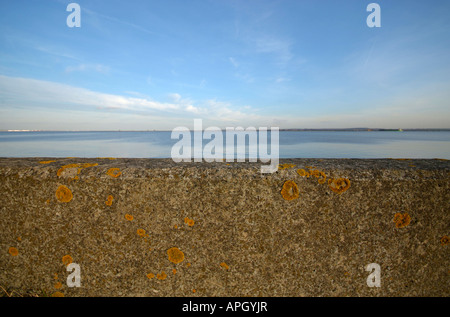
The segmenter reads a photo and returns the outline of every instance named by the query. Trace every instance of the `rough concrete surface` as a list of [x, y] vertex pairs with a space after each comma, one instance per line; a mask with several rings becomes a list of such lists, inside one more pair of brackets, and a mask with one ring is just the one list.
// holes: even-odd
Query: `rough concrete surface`
[[[0, 158], [0, 286], [9, 292], [72, 296], [320, 296], [450, 296], [449, 282], [450, 163], [444, 160], [419, 160], [299, 159], [283, 160], [277, 173], [261, 175], [259, 163], [175, 163], [169, 159]], [[81, 287], [68, 287], [66, 265], [71, 261], [80, 265]], [[369, 287], [367, 282], [370, 272], [365, 269], [370, 262], [380, 264], [381, 287]]]

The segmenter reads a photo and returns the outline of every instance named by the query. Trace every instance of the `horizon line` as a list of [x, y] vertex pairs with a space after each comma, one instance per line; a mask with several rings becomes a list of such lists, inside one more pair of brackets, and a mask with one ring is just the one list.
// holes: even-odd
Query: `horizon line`
[[[279, 131], [355, 131], [366, 132], [385, 131], [450, 131], [450, 128], [370, 128], [362, 127], [360, 128], [279, 128]], [[48, 129], [0, 129], [0, 132], [170, 132], [174, 130], [166, 129], [149, 129], [143, 130], [141, 129], [137, 130], [125, 129], [103, 130], [64, 130], [54, 129], [56, 130]], [[226, 131], [226, 127], [222, 129], [218, 129], [218, 131]], [[277, 127], [269, 127], [272, 129]], [[193, 128], [192, 131], [196, 131]]]

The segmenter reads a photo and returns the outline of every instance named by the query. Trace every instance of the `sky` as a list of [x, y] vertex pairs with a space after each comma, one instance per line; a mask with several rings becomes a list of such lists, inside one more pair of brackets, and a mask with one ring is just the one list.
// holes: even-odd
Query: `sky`
[[415, 0], [375, 1], [380, 7], [381, 27], [368, 27], [366, 20], [370, 13], [366, 8], [373, 1], [353, 0], [336, 1], [332, 0], [173, 0], [157, 1], [79, 0], [81, 26], [70, 28], [66, 22], [70, 13], [66, 9], [71, 0], [0, 0], [0, 130], [16, 129], [45, 130], [171, 130], [182, 125], [191, 129], [195, 118], [203, 119], [203, 127], [277, 127], [281, 129], [296, 128], [450, 128], [450, 0]]

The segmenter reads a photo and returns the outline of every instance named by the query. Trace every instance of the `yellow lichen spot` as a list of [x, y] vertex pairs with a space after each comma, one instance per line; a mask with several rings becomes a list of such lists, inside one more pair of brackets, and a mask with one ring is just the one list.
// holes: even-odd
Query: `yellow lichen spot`
[[51, 160], [49, 161], [41, 161], [38, 163], [43, 164], [49, 164], [57, 161]]
[[148, 279], [152, 279], [156, 276], [152, 273], [150, 273], [146, 275]]
[[220, 266], [226, 269], [227, 270], [229, 270], [229, 266], [224, 262], [220, 263]]
[[174, 268], [172, 271], [173, 274], [176, 274], [177, 272], [176, 268], [175, 270]]
[[65, 203], [69, 202], [73, 199], [73, 195], [70, 189], [63, 185], [60, 185], [56, 191], [55, 195], [58, 200]]
[[394, 221], [397, 228], [402, 228], [407, 226], [410, 224], [411, 218], [409, 214], [407, 213], [402, 214], [400, 213], [395, 213], [393, 221]]
[[324, 184], [326, 182], [326, 178], [327, 178], [324, 172], [320, 172], [320, 176], [323, 178], [318, 179], [318, 183], [320, 184]]
[[62, 285], [62, 283], [60, 282], [56, 282], [58, 283], [55, 283], [54, 287], [57, 289], [61, 289]]
[[111, 206], [113, 201], [113, 197], [114, 196], [110, 195], [107, 197], [107, 201], [106, 199], [105, 203], [107, 206]]
[[146, 233], [144, 229], [137, 229], [137, 234], [142, 237], [145, 237]]
[[450, 245], [450, 238], [447, 236], [443, 236], [440, 241], [441, 241], [441, 245], [444, 246], [448, 245], [449, 243]]
[[196, 289], [193, 289], [192, 292], [195, 293], [196, 291]]
[[108, 168], [107, 175], [108, 175], [114, 178], [116, 178], [120, 176], [121, 175], [120, 168], [110, 168], [109, 170]]
[[295, 165], [294, 164], [290, 164], [286, 163], [284, 164], [279, 164], [278, 168], [281, 170], [282, 170], [295, 167]]
[[173, 247], [169, 249], [168, 248], [167, 253], [169, 258], [169, 262], [170, 261], [176, 264], [181, 263], [184, 259], [184, 253], [179, 249], [175, 247]]
[[80, 173], [83, 168], [93, 167], [94, 166], [98, 166], [98, 163], [80, 163], [78, 164], [68, 164], [61, 167], [57, 172], [57, 176], [61, 176], [62, 173], [65, 169], [70, 168], [78, 168], [77, 173], [77, 174], [81, 174]]
[[133, 221], [134, 217], [132, 215], [128, 214], [126, 214], [125, 217], [125, 219], [129, 221]]
[[311, 171], [310, 172], [311, 176], [313, 176], [317, 178], [319, 178], [321, 176], [321, 172], [318, 170], [313, 170]]
[[167, 278], [167, 274], [163, 271], [160, 273], [159, 273], [156, 275], [157, 279], [161, 280], [165, 280]]
[[344, 192], [350, 188], [351, 183], [349, 179], [344, 178], [340, 178], [338, 179], [329, 179], [328, 181], [328, 185], [329, 187], [332, 191], [337, 193], [340, 194]]
[[57, 280], [58, 278], [58, 274], [56, 273], [54, 273], [54, 279]]
[[22, 241], [21, 237], [18, 237], [17, 239], [18, 241]]
[[193, 219], [189, 219], [188, 217], [185, 217], [184, 221], [186, 225], [187, 224], [189, 226], [193, 226], [195, 222], [194, 221]]
[[47, 199], [45, 203], [48, 205], [49, 203], [50, 205], [50, 199]]
[[174, 227], [174, 229], [177, 229], [178, 227], [179, 226], [175, 224]]
[[299, 190], [295, 182], [291, 180], [287, 180], [283, 185], [281, 192], [282, 197], [286, 200], [290, 200], [297, 199], [299, 196]]
[[191, 265], [191, 263], [187, 263], [186, 266], [186, 267], [190, 267]]
[[62, 257], [62, 260], [63, 264], [67, 266], [68, 265], [72, 263], [73, 261], [72, 257], [70, 255], [66, 255]]
[[17, 256], [19, 252], [17, 248], [14, 247], [10, 247], [8, 251], [11, 256]]
[[52, 294], [52, 297], [64, 297], [64, 294], [60, 292], [56, 292]]
[[298, 169], [297, 172], [300, 176], [305, 177], [305, 176], [309, 176], [308, 171], [307, 173], [305, 169]]

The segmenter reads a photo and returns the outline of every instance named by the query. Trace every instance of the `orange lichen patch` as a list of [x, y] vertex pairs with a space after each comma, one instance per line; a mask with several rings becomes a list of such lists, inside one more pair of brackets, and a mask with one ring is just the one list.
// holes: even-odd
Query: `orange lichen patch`
[[293, 164], [289, 164], [285, 163], [287, 164], [279, 164], [278, 169], [281, 170], [282, 170], [295, 167], [295, 165]]
[[64, 297], [64, 294], [60, 292], [56, 292], [52, 294], [52, 297]]
[[440, 241], [441, 241], [441, 245], [445, 246], [449, 244], [450, 244], [450, 238], [447, 236], [443, 236]]
[[177, 272], [176, 268], [175, 270], [174, 268], [172, 271], [173, 274], [176, 274]]
[[54, 279], [57, 280], [58, 278], [58, 274], [56, 273], [54, 273]]
[[18, 237], [17, 239], [18, 241], [22, 241], [21, 237]]
[[151, 279], [155, 277], [156, 276], [152, 273], [150, 273], [146, 275], [147, 277], [147, 278]]
[[404, 161], [409, 161], [412, 159], [401, 158], [397, 158], [393, 160]]
[[195, 222], [194, 221], [193, 219], [189, 219], [188, 217], [185, 217], [184, 221], [186, 225], [187, 224], [189, 226], [193, 226]]
[[107, 206], [111, 206], [113, 201], [113, 197], [112, 195], [108, 195], [107, 200], [106, 199], [105, 203]]
[[165, 280], [167, 278], [167, 274], [163, 271], [162, 272], [157, 274], [156, 277], [157, 279], [161, 280]]
[[328, 181], [328, 185], [329, 187], [332, 191], [337, 193], [340, 194], [344, 192], [350, 188], [351, 183], [349, 179], [344, 178], [340, 178], [338, 179], [329, 179]]
[[186, 267], [190, 267], [191, 265], [191, 263], [187, 263], [186, 266]]
[[299, 191], [298, 187], [294, 181], [290, 180], [287, 180], [283, 185], [281, 192], [282, 197], [286, 200], [290, 200], [297, 199], [299, 196]]
[[121, 175], [120, 168], [110, 168], [109, 170], [108, 168], [107, 175], [108, 175], [114, 178], [116, 178], [120, 176]]
[[318, 179], [318, 183], [320, 184], [324, 184], [326, 182], [326, 178], [327, 178], [324, 172], [320, 172], [320, 176], [323, 178]]
[[50, 199], [47, 199], [45, 203], [48, 205], [50, 203]]
[[51, 160], [49, 161], [41, 161], [38, 163], [43, 164], [49, 164], [57, 161]]
[[11, 256], [17, 256], [19, 252], [17, 248], [14, 247], [10, 247], [8, 251]]
[[70, 189], [63, 185], [60, 185], [56, 191], [55, 195], [58, 200], [65, 203], [69, 202], [73, 199], [73, 195]]
[[229, 266], [224, 262], [220, 263], [220, 266], [226, 269], [227, 270], [229, 270]]
[[134, 217], [132, 215], [128, 214], [126, 214], [125, 217], [125, 219], [129, 221], [133, 221]]
[[65, 169], [70, 168], [78, 168], [77, 173], [77, 174], [81, 174], [80, 173], [83, 168], [93, 167], [94, 166], [98, 166], [98, 163], [77, 163], [75, 164], [70, 164], [62, 166], [57, 172], [57, 176], [61, 176], [62, 173]]
[[116, 160], [116, 158], [110, 157], [99, 157], [96, 159], [103, 159]]
[[400, 213], [395, 213], [393, 221], [394, 221], [397, 228], [402, 228], [407, 226], [410, 224], [411, 218], [409, 214], [407, 213], [402, 214]]
[[318, 170], [310, 170], [311, 177], [312, 176], [316, 176], [314, 177], [318, 178], [322, 175], [319, 173], [322, 173]]
[[62, 257], [62, 260], [63, 264], [67, 266], [68, 265], [72, 263], [73, 261], [72, 257], [70, 255], [66, 255]]
[[175, 247], [173, 247], [169, 249], [168, 248], [167, 253], [169, 258], [169, 262], [170, 261], [176, 264], [181, 263], [184, 259], [184, 253], [179, 249]]
[[308, 172], [304, 169], [298, 169], [297, 172], [300, 176], [305, 177], [305, 176], [309, 177], [310, 176]]
[[193, 289], [192, 292], [195, 293], [196, 291], [196, 289]]
[[137, 234], [142, 237], [145, 237], [146, 235], [146, 233], [144, 229], [137, 229]]
[[417, 167], [413, 164], [410, 164], [407, 166], [412, 167]]
[[62, 283], [60, 282], [56, 282], [58, 283], [55, 283], [54, 287], [57, 289], [61, 289], [62, 285]]
[[175, 224], [174, 227], [174, 229], [177, 229], [178, 227], [179, 226]]

